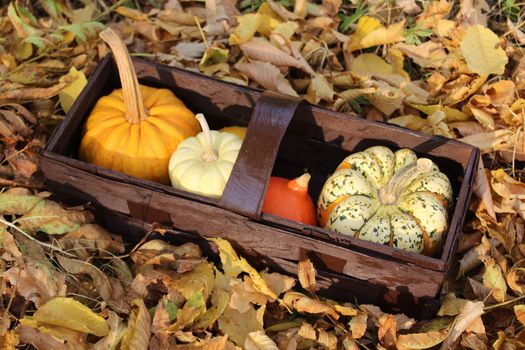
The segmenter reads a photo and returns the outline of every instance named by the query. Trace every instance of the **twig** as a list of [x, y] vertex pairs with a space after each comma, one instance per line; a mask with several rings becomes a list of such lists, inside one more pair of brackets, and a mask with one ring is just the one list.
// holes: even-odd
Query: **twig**
[[484, 310], [484, 312], [490, 311], [499, 307], [503, 306], [516, 302], [520, 300], [525, 299], [525, 295], [522, 295], [522, 296], [503, 302], [485, 307], [483, 310]]

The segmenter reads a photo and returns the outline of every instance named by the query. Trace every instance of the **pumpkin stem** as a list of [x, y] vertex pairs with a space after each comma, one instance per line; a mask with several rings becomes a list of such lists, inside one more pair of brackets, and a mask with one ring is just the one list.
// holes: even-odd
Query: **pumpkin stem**
[[398, 196], [402, 189], [409, 184], [418, 176], [431, 170], [433, 164], [431, 160], [427, 158], [419, 158], [417, 161], [406, 166], [395, 174], [388, 183], [387, 185], [380, 189], [379, 197], [382, 203], [386, 205], [397, 203]]
[[202, 131], [204, 135], [204, 152], [202, 156], [202, 159], [207, 162], [212, 162], [217, 160], [218, 156], [217, 151], [213, 149], [213, 142], [210, 130], [207, 121], [202, 113], [199, 113], [195, 116], [200, 124]]
[[109, 46], [114, 55], [117, 66], [122, 87], [123, 97], [125, 108], [125, 115], [127, 120], [133, 124], [138, 124], [147, 118], [147, 112], [144, 106], [136, 73], [129, 53], [125, 45], [116, 32], [114, 32], [110, 27], [99, 34], [100, 38]]
[[288, 188], [298, 192], [305, 192], [305, 194], [308, 190], [308, 185], [311, 178], [311, 176], [309, 173], [305, 173], [299, 177], [288, 182]]

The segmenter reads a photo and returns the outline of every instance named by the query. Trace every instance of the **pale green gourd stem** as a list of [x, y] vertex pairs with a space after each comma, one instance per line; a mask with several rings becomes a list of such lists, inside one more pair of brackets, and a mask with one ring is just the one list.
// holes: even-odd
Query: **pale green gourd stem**
[[213, 149], [213, 142], [212, 137], [207, 121], [202, 113], [199, 113], [195, 116], [201, 126], [202, 132], [204, 135], [204, 152], [201, 158], [206, 162], [213, 162], [217, 160], [218, 156], [217, 151]]
[[125, 118], [132, 124], [138, 124], [143, 120], [148, 119], [147, 111], [144, 106], [136, 73], [129, 53], [125, 45], [117, 34], [110, 27], [99, 34], [100, 38], [108, 45], [113, 53], [117, 66], [122, 87], [123, 98], [125, 107]]
[[395, 204], [399, 194], [403, 188], [411, 182], [418, 176], [423, 173], [429, 172], [432, 168], [433, 162], [427, 158], [419, 158], [417, 161], [405, 167], [396, 173], [391, 179], [386, 186], [380, 189], [379, 198], [383, 204]]

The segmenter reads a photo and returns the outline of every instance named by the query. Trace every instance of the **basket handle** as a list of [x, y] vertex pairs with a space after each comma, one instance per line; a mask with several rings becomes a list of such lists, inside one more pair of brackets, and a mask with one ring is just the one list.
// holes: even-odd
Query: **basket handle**
[[218, 203], [219, 206], [251, 218], [260, 219], [262, 207], [268, 184], [281, 141], [297, 108], [302, 101], [300, 98], [266, 91], [261, 96], [255, 105], [247, 131], [236, 161], [224, 191]]

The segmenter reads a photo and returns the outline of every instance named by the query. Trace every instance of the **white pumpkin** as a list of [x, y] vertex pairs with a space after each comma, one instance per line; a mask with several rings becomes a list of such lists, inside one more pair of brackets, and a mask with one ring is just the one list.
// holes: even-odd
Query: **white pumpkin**
[[173, 187], [197, 194], [210, 197], [220, 197], [230, 176], [234, 164], [237, 158], [242, 142], [240, 137], [232, 133], [226, 132], [210, 131], [207, 123], [202, 113], [195, 116], [201, 125], [202, 131], [195, 137], [191, 137], [181, 142], [176, 150], [172, 155], [169, 162], [169, 175]]
[[448, 216], [447, 209], [452, 200], [452, 188], [449, 180], [429, 158], [417, 158], [415, 153], [407, 148], [392, 152], [388, 147], [376, 146], [353, 154], [344, 159], [335, 172], [325, 183], [318, 201], [318, 211], [321, 227], [370, 241], [418, 253], [432, 254], [441, 248], [444, 234], [448, 228]]

